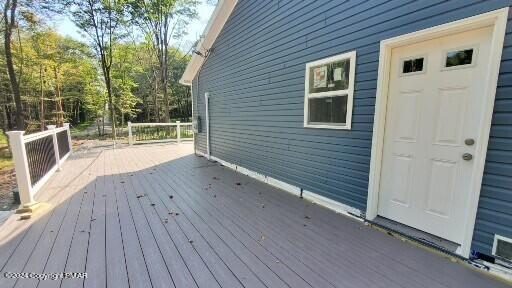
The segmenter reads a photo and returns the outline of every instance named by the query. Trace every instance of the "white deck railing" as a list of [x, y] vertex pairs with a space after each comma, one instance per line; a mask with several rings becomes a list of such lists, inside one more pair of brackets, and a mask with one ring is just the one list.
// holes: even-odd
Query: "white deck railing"
[[68, 158], [72, 151], [72, 146], [70, 132], [68, 122], [63, 127], [57, 128], [53, 125], [47, 126], [48, 130], [34, 134], [24, 135], [25, 131], [13, 131], [7, 132], [13, 157], [21, 203], [24, 205], [29, 205], [34, 202], [34, 196], [39, 190], [48, 180], [55, 171], [60, 170], [62, 163]]
[[128, 122], [128, 136], [129, 144], [132, 145], [136, 143], [144, 143], [167, 142], [175, 142], [180, 143], [181, 141], [194, 140], [193, 123], [181, 123], [178, 121], [175, 123], [134, 123]]

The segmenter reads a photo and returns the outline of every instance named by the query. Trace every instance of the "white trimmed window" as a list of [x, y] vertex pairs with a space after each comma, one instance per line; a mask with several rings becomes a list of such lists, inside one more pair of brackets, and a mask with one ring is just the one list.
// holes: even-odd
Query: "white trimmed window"
[[351, 124], [353, 100], [356, 52], [352, 51], [347, 53], [327, 58], [312, 62], [306, 64], [305, 98], [304, 111], [304, 127], [317, 128], [342, 129], [351, 129]]

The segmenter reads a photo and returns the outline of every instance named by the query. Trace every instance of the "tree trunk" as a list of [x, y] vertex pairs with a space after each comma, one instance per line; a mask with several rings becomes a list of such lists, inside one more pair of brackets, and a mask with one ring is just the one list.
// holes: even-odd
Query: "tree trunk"
[[154, 99], [155, 117], [156, 122], [159, 123], [160, 121], [159, 109], [158, 104], [158, 81], [156, 76], [155, 83]]
[[[7, 136], [5, 133], [8, 131], [9, 131], [8, 123], [8, 119], [7, 114], [8, 113], [7, 109], [7, 105], [4, 105], [2, 110], [1, 108], [2, 119], [1, 124], [3, 133]], [[7, 138], [8, 140], [8, 137]]]
[[[165, 72], [163, 72], [162, 81], [163, 85], [162, 90], [163, 88], [164, 107], [164, 113], [165, 113], [164, 117], [164, 121], [165, 123], [169, 123], [170, 121], [170, 115], [169, 102], [169, 98], [167, 86], [167, 77], [163, 76], [165, 75]], [[165, 67], [164, 70], [166, 69]]]
[[43, 80], [43, 69], [41, 65], [40, 67], [40, 119], [41, 131], [44, 131], [45, 127], [45, 114], [44, 99]]
[[96, 118], [96, 122], [98, 131], [98, 137], [102, 136], [101, 135], [101, 128], [99, 119], [101, 118]]
[[124, 120], [125, 114], [123, 113], [121, 113], [121, 120], [120, 133], [122, 133], [122, 130], [124, 126]]
[[168, 32], [167, 34], [168, 26], [168, 22], [166, 19], [164, 25], [164, 30], [161, 41], [162, 41], [162, 46], [163, 52], [162, 50], [161, 68], [161, 76], [163, 88], [164, 105], [165, 105], [164, 109], [165, 115], [164, 119], [165, 123], [169, 123], [170, 121], [169, 95], [168, 90], [168, 42]]
[[12, 117], [12, 112], [10, 108], [9, 104], [4, 105], [5, 115], [7, 119], [7, 131], [13, 130], [14, 129], [14, 125]]
[[114, 141], [117, 140], [116, 133], [116, 123], [115, 112], [115, 108], [113, 104], [113, 96], [111, 84], [110, 71], [106, 69], [105, 78], [107, 79], [105, 79], [107, 90], [109, 105], [111, 124], [112, 136]]
[[6, 0], [4, 7], [4, 21], [5, 25], [4, 30], [4, 42], [6, 65], [11, 87], [15, 102], [16, 108], [16, 125], [18, 130], [24, 130], [25, 127], [23, 111], [19, 85], [16, 75], [14, 67], [11, 43], [12, 35], [12, 31], [14, 27], [15, 23], [15, 16], [17, 5], [17, 0]]
[[55, 105], [57, 117], [56, 122], [57, 127], [62, 127], [63, 125], [63, 113], [61, 95], [59, 80], [57, 67], [54, 67], [55, 87]]

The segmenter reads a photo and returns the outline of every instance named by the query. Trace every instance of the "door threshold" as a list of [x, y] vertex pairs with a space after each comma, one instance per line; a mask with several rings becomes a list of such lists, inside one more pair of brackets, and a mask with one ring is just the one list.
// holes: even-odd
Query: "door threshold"
[[392, 233], [397, 233], [404, 237], [430, 247], [460, 258], [463, 258], [459, 255], [460, 245], [458, 244], [442, 238], [417, 229], [392, 220], [379, 216], [378, 216], [371, 221], [365, 220], [371, 224], [377, 226]]

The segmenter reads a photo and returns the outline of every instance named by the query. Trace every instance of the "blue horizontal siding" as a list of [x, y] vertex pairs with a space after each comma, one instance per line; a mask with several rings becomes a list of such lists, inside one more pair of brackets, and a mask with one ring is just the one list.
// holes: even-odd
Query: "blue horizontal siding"
[[[240, 0], [214, 44], [214, 50], [193, 82], [194, 114], [205, 118], [204, 92], [210, 93], [210, 125], [211, 154], [224, 160], [341, 202], [364, 211], [366, 206], [379, 51], [379, 44], [381, 40], [505, 7], [511, 3], [503, 0], [477, 1], [463, 0], [445, 1], [441, 0], [417, 1], [394, 0], [390, 1], [266, 0], [256, 1]], [[512, 26], [508, 24], [496, 97], [495, 108], [473, 242], [473, 249], [489, 254], [495, 232], [512, 238]], [[306, 63], [353, 50], [357, 50], [357, 59], [352, 127], [351, 131], [308, 129], [303, 127], [304, 69]], [[199, 151], [206, 152], [206, 131], [205, 126], [196, 139], [196, 146]]]

